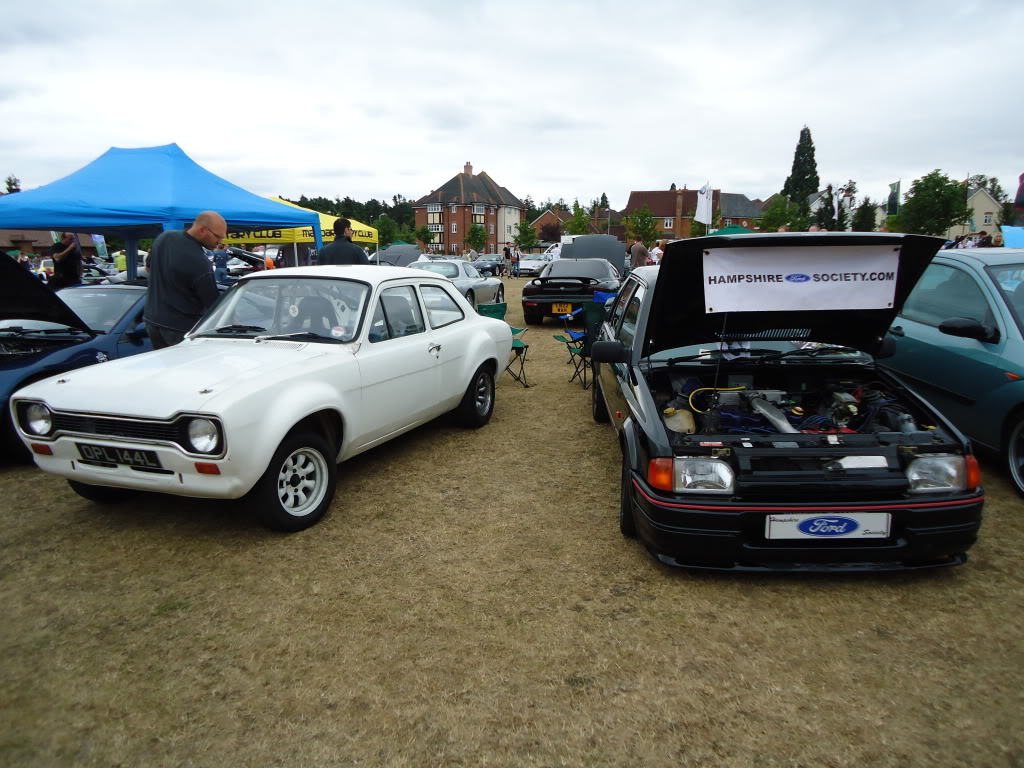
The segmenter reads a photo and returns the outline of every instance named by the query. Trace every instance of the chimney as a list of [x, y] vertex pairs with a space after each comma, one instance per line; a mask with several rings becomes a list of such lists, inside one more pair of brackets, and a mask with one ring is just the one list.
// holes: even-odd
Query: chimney
[[468, 175], [472, 175], [473, 172], [471, 162], [467, 161], [464, 167], [464, 173]]

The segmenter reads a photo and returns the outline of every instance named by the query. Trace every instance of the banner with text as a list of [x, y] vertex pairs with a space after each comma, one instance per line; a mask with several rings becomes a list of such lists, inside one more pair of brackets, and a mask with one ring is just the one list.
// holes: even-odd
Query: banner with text
[[704, 257], [704, 293], [706, 313], [766, 311], [793, 311], [892, 308], [899, 265], [899, 247], [889, 246], [849, 246], [726, 248], [711, 249]]

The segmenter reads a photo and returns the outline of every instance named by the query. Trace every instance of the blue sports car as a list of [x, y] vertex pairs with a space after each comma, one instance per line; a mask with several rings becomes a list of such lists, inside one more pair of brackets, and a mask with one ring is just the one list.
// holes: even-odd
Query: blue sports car
[[7, 454], [20, 457], [27, 456], [21, 441], [16, 438], [11, 424], [8, 404], [12, 393], [31, 382], [85, 366], [148, 351], [152, 348], [141, 319], [146, 296], [146, 286], [134, 284], [75, 286], [55, 293], [10, 258], [0, 258], [0, 403], [0, 444]]
[[896, 355], [882, 361], [931, 402], [977, 445], [999, 455], [1017, 491], [1024, 496], [1024, 249], [983, 248], [940, 251], [914, 288], [889, 331], [896, 341]]

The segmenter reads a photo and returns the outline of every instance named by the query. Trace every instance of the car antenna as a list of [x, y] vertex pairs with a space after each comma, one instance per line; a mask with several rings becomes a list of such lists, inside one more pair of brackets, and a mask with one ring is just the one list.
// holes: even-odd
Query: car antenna
[[729, 313], [725, 312], [723, 316], [723, 322], [721, 331], [719, 337], [718, 359], [716, 365], [711, 398], [710, 406], [702, 416], [704, 431], [707, 434], [712, 434], [716, 432], [719, 424], [719, 415], [718, 411], [719, 401], [719, 393], [718, 389], [720, 368], [724, 352], [723, 346], [725, 342], [724, 338], [727, 326], [727, 322]]

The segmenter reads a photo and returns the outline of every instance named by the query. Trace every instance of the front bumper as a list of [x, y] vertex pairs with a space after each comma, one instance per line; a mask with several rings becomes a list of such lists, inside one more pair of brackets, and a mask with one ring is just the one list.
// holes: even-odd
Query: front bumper
[[[248, 472], [240, 473], [237, 461], [233, 463], [229, 455], [219, 459], [187, 455], [178, 448], [166, 445], [134, 443], [91, 437], [63, 436], [51, 441], [27, 440], [29, 451], [32, 443], [47, 444], [53, 455], [42, 455], [33, 451], [32, 455], [35, 462], [41, 469], [82, 483], [201, 498], [239, 498], [251, 488], [257, 478], [248, 478]], [[123, 465], [105, 466], [83, 460], [77, 447], [78, 442], [115, 448], [154, 451], [162, 467], [161, 471], [138, 469]], [[200, 474], [196, 468], [196, 462], [216, 465], [221, 474]]]
[[[981, 524], [984, 496], [981, 492], [958, 499], [919, 499], [889, 502], [744, 504], [710, 499], [664, 495], [633, 474], [633, 503], [638, 537], [660, 562], [677, 567], [739, 571], [886, 571], [909, 570], [961, 564], [967, 560], [966, 551], [975, 543]], [[878, 539], [765, 539], [765, 516], [772, 513], [840, 514], [844, 512], [877, 511], [891, 514], [891, 536]]]

